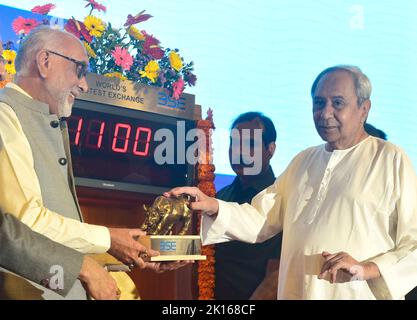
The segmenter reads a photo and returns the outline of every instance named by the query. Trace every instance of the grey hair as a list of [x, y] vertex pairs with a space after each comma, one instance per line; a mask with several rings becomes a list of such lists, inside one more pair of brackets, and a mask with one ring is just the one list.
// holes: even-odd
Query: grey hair
[[35, 60], [36, 55], [40, 50], [45, 49], [50, 46], [57, 47], [66, 39], [65, 36], [70, 36], [79, 41], [75, 36], [70, 33], [66, 31], [52, 28], [46, 25], [42, 25], [32, 30], [20, 44], [16, 57], [15, 62], [15, 68], [17, 73], [21, 75], [26, 75], [29, 70], [31, 65]]
[[349, 73], [352, 77], [355, 87], [355, 92], [358, 99], [358, 105], [360, 105], [365, 101], [369, 99], [371, 95], [372, 87], [371, 83], [368, 77], [363, 73], [359, 67], [351, 65], [339, 65], [327, 68], [320, 73], [315, 79], [311, 88], [311, 95], [313, 99], [318, 84], [322, 77], [327, 74], [337, 71], [345, 71]]

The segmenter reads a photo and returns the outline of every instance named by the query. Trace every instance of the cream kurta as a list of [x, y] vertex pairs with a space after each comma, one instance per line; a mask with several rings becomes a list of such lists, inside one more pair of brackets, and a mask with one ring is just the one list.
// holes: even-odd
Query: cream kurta
[[[400, 299], [417, 284], [417, 178], [410, 160], [402, 150], [391, 143], [373, 137], [369, 137], [350, 149], [327, 152], [324, 145], [307, 149], [296, 156], [275, 183], [257, 195], [250, 204], [241, 205], [219, 201], [219, 213], [216, 219], [207, 216], [203, 218], [202, 233], [204, 244], [218, 243], [234, 239], [250, 242], [262, 242], [283, 229], [283, 242], [279, 275], [278, 299]], [[372, 261], [377, 264], [382, 276], [372, 281], [355, 281], [333, 284], [326, 280], [318, 280], [318, 275], [324, 260], [321, 255], [324, 250], [334, 254], [343, 250], [359, 261]]]
[[[88, 224], [72, 219], [67, 218], [46, 208], [43, 203], [39, 181], [34, 168], [34, 162], [31, 148], [16, 114], [11, 107], [4, 103], [0, 103], [0, 185], [2, 189], [0, 193], [0, 207], [4, 212], [8, 212], [14, 215], [33, 230], [46, 236], [55, 241], [84, 253], [105, 253], [110, 247], [110, 235], [107, 227]], [[12, 82], [6, 86], [30, 97], [26, 92]]]

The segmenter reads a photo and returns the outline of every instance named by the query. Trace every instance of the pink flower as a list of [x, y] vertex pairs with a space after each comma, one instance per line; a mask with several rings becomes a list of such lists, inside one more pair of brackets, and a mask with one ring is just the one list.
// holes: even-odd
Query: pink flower
[[181, 94], [183, 93], [184, 89], [185, 82], [184, 81], [182, 78], [180, 78], [175, 82], [173, 84], [172, 93], [172, 97], [176, 100], [178, 100], [179, 99]]
[[72, 18], [73, 19], [69, 19], [64, 28], [67, 32], [71, 33], [77, 37], [77, 38], [82, 39], [82, 37], [90, 44], [93, 38], [83, 23]]
[[84, 7], [88, 7], [90, 4], [92, 8], [98, 10], [99, 12], [102, 11], [106, 12], [106, 7], [103, 5], [98, 3], [94, 0], [84, 0], [88, 2], [88, 4]]
[[119, 47], [116, 47], [114, 51], [112, 51], [112, 55], [115, 60], [116, 65], [120, 66], [124, 70], [129, 70], [133, 63], [133, 58], [129, 53], [127, 49]]
[[144, 14], [145, 10], [144, 10], [135, 16], [130, 15], [128, 15], [126, 23], [123, 25], [127, 27], [141, 22], [145, 21], [149, 19], [154, 16], [148, 14]]
[[31, 12], [40, 14], [45, 15], [47, 15], [51, 10], [55, 8], [55, 5], [51, 3], [46, 4], [41, 6], [35, 6], [35, 7], [31, 9]]
[[164, 52], [159, 46], [160, 41], [151, 35], [149, 35], [145, 32], [143, 32], [143, 33], [145, 37], [145, 42], [143, 45], [143, 53], [147, 55], [149, 55], [155, 59], [160, 59], [164, 56]]
[[18, 34], [23, 33], [27, 35], [31, 30], [37, 27], [40, 23], [40, 22], [35, 19], [26, 19], [20, 16], [14, 20], [12, 24], [12, 27], [16, 34]]

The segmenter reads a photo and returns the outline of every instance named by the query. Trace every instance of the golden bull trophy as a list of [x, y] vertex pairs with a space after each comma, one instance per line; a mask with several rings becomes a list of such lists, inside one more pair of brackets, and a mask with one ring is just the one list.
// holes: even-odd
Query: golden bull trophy
[[[144, 206], [146, 216], [145, 220], [140, 228], [148, 233], [146, 236], [142, 236], [138, 239], [144, 246], [160, 252], [160, 256], [150, 258], [150, 261], [168, 261], [191, 260], [205, 260], [206, 256], [201, 255], [201, 240], [199, 235], [186, 235], [191, 225], [192, 211], [189, 207], [191, 200], [190, 196], [184, 194], [177, 197], [172, 197], [168, 198], [163, 196], [158, 196], [150, 207]], [[181, 226], [181, 230], [177, 235], [173, 235], [174, 228]]]

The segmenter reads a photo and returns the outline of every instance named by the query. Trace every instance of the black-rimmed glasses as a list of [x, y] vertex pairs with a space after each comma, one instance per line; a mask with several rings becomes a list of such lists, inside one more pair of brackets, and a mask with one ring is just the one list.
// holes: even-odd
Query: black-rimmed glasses
[[80, 61], [61, 54], [50, 50], [46, 50], [47, 52], [58, 56], [66, 59], [76, 64], [76, 70], [78, 79], [81, 79], [86, 76], [86, 75], [88, 71], [88, 66], [84, 61]]

